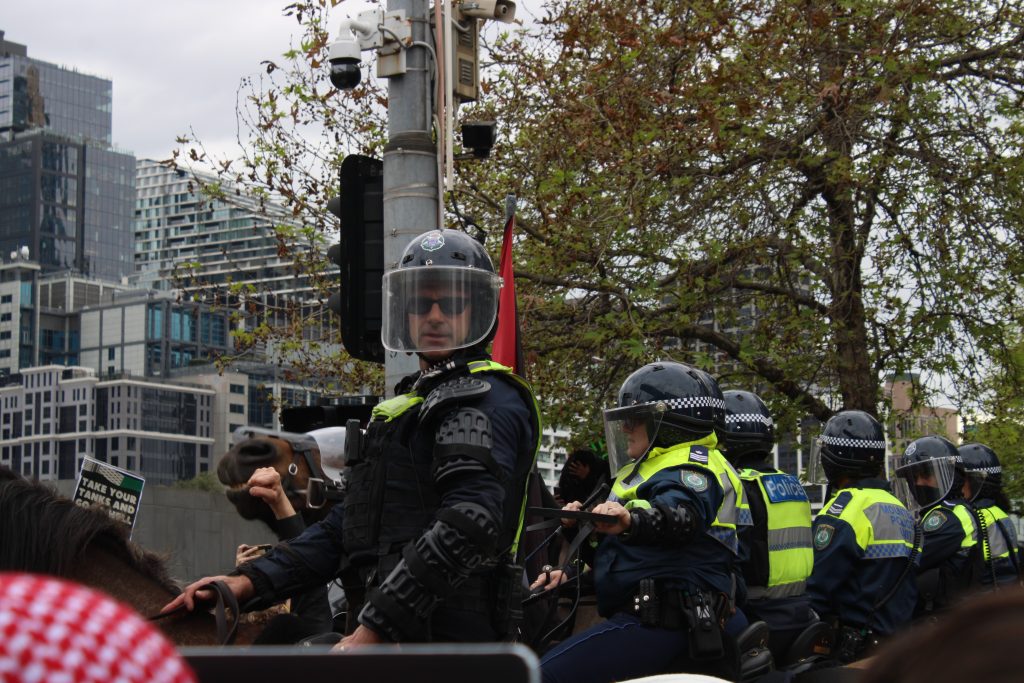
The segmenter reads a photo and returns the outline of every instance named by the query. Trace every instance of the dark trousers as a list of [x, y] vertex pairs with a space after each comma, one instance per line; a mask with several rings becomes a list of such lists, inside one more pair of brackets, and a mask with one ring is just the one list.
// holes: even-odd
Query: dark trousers
[[684, 630], [666, 629], [642, 625], [639, 620], [631, 615], [619, 613], [607, 620], [553, 647], [540, 659], [543, 683], [605, 683], [675, 671], [708, 671], [709, 662], [695, 662], [690, 667], [685, 660], [689, 650], [687, 634]]

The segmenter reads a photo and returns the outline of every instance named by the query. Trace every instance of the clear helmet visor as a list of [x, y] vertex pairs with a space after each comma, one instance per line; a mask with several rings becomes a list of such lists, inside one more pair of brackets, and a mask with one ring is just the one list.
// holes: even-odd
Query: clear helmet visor
[[487, 339], [496, 321], [501, 278], [492, 272], [475, 268], [452, 266], [424, 266], [390, 271], [383, 276], [383, 301], [382, 344], [388, 350], [414, 353], [436, 351], [451, 351], [474, 346]]
[[955, 462], [953, 457], [944, 457], [925, 460], [912, 460], [905, 457], [897, 459], [894, 474], [893, 493], [899, 497], [901, 492], [905, 498], [900, 498], [908, 508], [914, 511], [924, 510], [940, 502], [950, 495], [955, 477]]
[[823, 485], [828, 484], [827, 476], [824, 470], [822, 459], [822, 441], [819, 437], [812, 442], [810, 456], [807, 464], [806, 473], [806, 484], [812, 484]]
[[982, 488], [991, 474], [996, 474], [1001, 472], [1001, 468], [988, 468], [996, 471], [992, 472], [984, 470], [973, 470], [966, 472], [965, 477], [966, 485], [964, 491], [964, 498], [969, 502], [974, 502], [981, 494]]
[[617, 476], [622, 467], [632, 462], [637, 462], [649, 452], [657, 436], [665, 410], [665, 404], [660, 402], [608, 409], [603, 412], [609, 466], [613, 476]]

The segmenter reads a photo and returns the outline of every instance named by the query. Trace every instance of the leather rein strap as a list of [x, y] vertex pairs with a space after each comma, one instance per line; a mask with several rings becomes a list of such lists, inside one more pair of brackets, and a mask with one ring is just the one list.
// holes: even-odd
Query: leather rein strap
[[[202, 586], [199, 590], [210, 589], [214, 591], [216, 597], [214, 610], [217, 632], [217, 639], [220, 645], [232, 645], [236, 637], [240, 611], [237, 600], [231, 590], [221, 581], [213, 581]], [[155, 621], [182, 613], [188, 610], [183, 604], [172, 611], [147, 617], [151, 621]], [[227, 613], [230, 609], [232, 617], [229, 623]]]

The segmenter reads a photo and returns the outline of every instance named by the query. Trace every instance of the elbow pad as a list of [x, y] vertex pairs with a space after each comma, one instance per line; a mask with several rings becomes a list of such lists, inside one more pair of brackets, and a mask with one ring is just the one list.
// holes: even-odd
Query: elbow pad
[[679, 545], [692, 538], [698, 527], [697, 513], [691, 505], [682, 503], [676, 507], [671, 507], [662, 503], [655, 503], [651, 508], [631, 510], [631, 525], [628, 533], [622, 536], [623, 541], [630, 544], [645, 545]]
[[451, 594], [469, 577], [469, 573], [492, 555], [498, 536], [498, 526], [483, 507], [470, 503], [460, 503], [450, 508], [439, 510], [435, 524], [414, 543], [405, 546], [400, 562], [379, 587], [368, 592], [367, 603], [359, 617], [360, 622], [395, 642], [415, 640], [424, 641], [429, 638], [429, 618], [440, 602]]

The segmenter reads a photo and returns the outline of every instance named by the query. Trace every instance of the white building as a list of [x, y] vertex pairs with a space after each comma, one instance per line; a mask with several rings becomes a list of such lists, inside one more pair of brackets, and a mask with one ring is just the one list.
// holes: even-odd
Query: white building
[[43, 480], [71, 479], [77, 476], [83, 457], [88, 456], [139, 473], [152, 483], [168, 484], [181, 479], [189, 479], [212, 468], [214, 463], [212, 413], [215, 391], [206, 387], [164, 383], [125, 377], [101, 380], [91, 369], [79, 367], [43, 366], [21, 370], [20, 375], [9, 377], [10, 384], [0, 388], [0, 463], [23, 475]]

